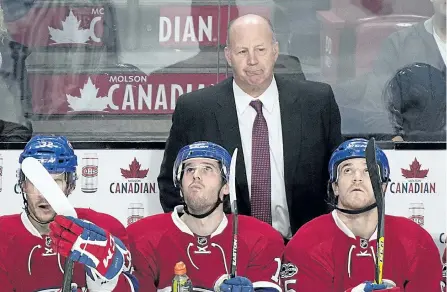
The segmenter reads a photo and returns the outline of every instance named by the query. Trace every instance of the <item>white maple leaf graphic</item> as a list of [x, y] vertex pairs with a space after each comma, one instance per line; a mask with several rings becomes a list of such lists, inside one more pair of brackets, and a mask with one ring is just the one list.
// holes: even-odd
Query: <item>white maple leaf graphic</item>
[[59, 43], [86, 43], [90, 38], [91, 33], [89, 29], [85, 29], [79, 28], [81, 21], [74, 15], [71, 9], [69, 14], [63, 22], [62, 20], [62, 30], [57, 29], [50, 27], [48, 27], [51, 38], [54, 42]]
[[89, 77], [87, 82], [84, 87], [80, 89], [80, 95], [79, 97], [66, 94], [67, 100], [69, 106], [72, 110], [70, 111], [101, 111], [105, 110], [108, 106], [110, 102], [112, 102], [111, 98], [108, 96], [101, 97], [97, 97], [98, 92], [98, 88], [94, 85], [90, 77]]

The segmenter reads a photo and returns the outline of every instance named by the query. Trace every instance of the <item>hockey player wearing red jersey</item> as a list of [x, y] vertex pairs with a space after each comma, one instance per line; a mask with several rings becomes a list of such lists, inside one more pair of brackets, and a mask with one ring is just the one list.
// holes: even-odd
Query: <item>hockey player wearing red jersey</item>
[[149, 216], [127, 227], [135, 273], [142, 291], [151, 292], [158, 290], [170, 291], [176, 263], [181, 261], [185, 263], [187, 272], [195, 291], [238, 291], [242, 292], [263, 291], [280, 291], [279, 276], [281, 265], [281, 258], [284, 247], [282, 236], [269, 225], [252, 217], [238, 215], [238, 228], [237, 277], [229, 278], [231, 263], [233, 232], [233, 215], [225, 215], [223, 205], [229, 192], [229, 174], [231, 158], [227, 150], [218, 145], [208, 142], [197, 142], [180, 149], [173, 167], [174, 184], [180, 188], [185, 204], [178, 206], [171, 213]]
[[[357, 292], [375, 291], [435, 292], [440, 291], [441, 265], [438, 250], [431, 236], [420, 226], [407, 218], [385, 215], [384, 227], [385, 241], [383, 268], [384, 285], [374, 284], [376, 254], [378, 214], [374, 195], [366, 164], [365, 154], [367, 139], [352, 139], [341, 144], [332, 154], [329, 164], [330, 180], [328, 186], [330, 203], [334, 209], [332, 213], [320, 216], [302, 226], [288, 244], [284, 253], [284, 261], [281, 276], [285, 291], [307, 292], [324, 291], [344, 292], [342, 291]], [[376, 147], [376, 157], [380, 172], [383, 190], [386, 190], [390, 171], [388, 160], [385, 154], [380, 148]]]
[[[82, 291], [99, 292], [116, 291], [131, 292], [138, 291], [138, 284], [134, 276], [130, 274], [130, 255], [126, 248], [127, 237], [125, 228], [118, 220], [111, 216], [88, 209], [78, 208], [76, 210], [79, 219], [57, 215], [39, 191], [20, 169], [19, 178], [19, 184], [21, 188], [24, 202], [24, 211], [20, 214], [4, 216], [0, 217], [0, 291], [5, 292], [28, 292], [32, 291], [53, 292], [60, 291], [63, 280], [63, 270], [65, 259], [68, 255], [75, 262], [72, 281], [72, 291]], [[67, 196], [75, 189], [77, 158], [70, 144], [65, 137], [55, 136], [35, 136], [27, 144], [19, 159], [20, 165], [26, 157], [32, 157], [39, 160]]]

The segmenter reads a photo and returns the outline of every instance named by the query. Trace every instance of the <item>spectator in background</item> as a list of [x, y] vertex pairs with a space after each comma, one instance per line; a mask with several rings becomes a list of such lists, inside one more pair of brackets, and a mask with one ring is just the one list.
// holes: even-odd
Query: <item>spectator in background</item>
[[[368, 79], [365, 92], [364, 100], [362, 101], [364, 110], [374, 112], [371, 116], [367, 117], [366, 122], [369, 125], [374, 125], [378, 129], [385, 129], [392, 134], [395, 141], [402, 140], [403, 136], [397, 135], [394, 131], [394, 125], [388, 122], [388, 104], [381, 100], [383, 90], [395, 75], [400, 70], [417, 62], [429, 65], [445, 74], [446, 62], [446, 0], [431, 0], [435, 11], [433, 16], [429, 19], [425, 21], [408, 28], [400, 30], [390, 35], [384, 42], [377, 59], [374, 64], [373, 70]], [[406, 139], [420, 139], [420, 136], [410, 136]], [[433, 115], [438, 114], [435, 112], [426, 112], [426, 114]], [[409, 106], [418, 106], [414, 105], [407, 104]], [[433, 93], [435, 96], [439, 93]]]
[[11, 40], [3, 20], [3, 12], [0, 8], [0, 98], [0, 142], [15, 142], [20, 141], [24, 142], [28, 141], [32, 133], [32, 127], [30, 121], [25, 118], [23, 107], [23, 102], [22, 95], [24, 86], [26, 86], [26, 70], [24, 65], [24, 61], [28, 54], [27, 48]]
[[32, 135], [32, 131], [28, 128], [19, 124], [2, 120], [0, 120], [0, 142], [26, 142], [30, 139]]
[[182, 203], [179, 190], [174, 187], [172, 176], [173, 165], [177, 152], [184, 146], [192, 142], [204, 140], [213, 142], [221, 145], [230, 152], [239, 149], [236, 172], [239, 213], [246, 215], [250, 215], [269, 223], [288, 240], [302, 224], [328, 211], [325, 201], [327, 176], [326, 166], [332, 150], [341, 142], [340, 115], [331, 87], [327, 84], [288, 78], [272, 73], [278, 56], [279, 48], [270, 22], [261, 16], [250, 14], [235, 19], [229, 26], [225, 56], [233, 71], [233, 76], [211, 87], [185, 94], [179, 98], [172, 120], [173, 121], [158, 179], [161, 204], [165, 212], [172, 211], [174, 207]]
[[385, 102], [388, 106], [392, 124], [395, 131], [395, 140], [424, 141], [445, 141], [446, 137], [446, 78], [445, 73], [430, 65], [420, 63], [416, 63], [405, 67], [398, 71], [385, 88], [384, 94]]

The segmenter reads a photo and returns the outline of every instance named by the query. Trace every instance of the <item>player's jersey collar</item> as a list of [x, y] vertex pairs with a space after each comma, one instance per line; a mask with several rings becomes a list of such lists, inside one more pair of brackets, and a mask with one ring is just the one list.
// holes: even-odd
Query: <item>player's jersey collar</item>
[[26, 213], [27, 212], [22, 212], [20, 216], [22, 222], [24, 226], [31, 234], [40, 238], [42, 238], [41, 234], [37, 231], [37, 229], [33, 226]]
[[[180, 205], [174, 208], [174, 210], [171, 215], [173, 222], [176, 226], [178, 228], [183, 232], [188, 234], [192, 236], [194, 236], [194, 234], [189, 228], [181, 219], [179, 215], [180, 213], [184, 213], [184, 206]], [[226, 216], [223, 216], [223, 218], [216, 230], [210, 235], [211, 238], [222, 233], [227, 225], [228, 225], [228, 220]]]
[[[332, 211], [332, 216], [337, 227], [350, 238], [356, 239], [356, 237], [353, 233], [342, 221], [339, 217], [337, 211], [335, 210]], [[377, 238], [377, 227], [376, 229], [370, 238], [369, 241], [376, 240]]]

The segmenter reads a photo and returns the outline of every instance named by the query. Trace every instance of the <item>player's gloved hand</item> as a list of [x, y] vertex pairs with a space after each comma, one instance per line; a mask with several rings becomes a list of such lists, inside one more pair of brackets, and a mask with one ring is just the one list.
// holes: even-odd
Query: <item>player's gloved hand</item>
[[372, 282], [368, 281], [365, 282], [353, 288], [351, 288], [345, 291], [346, 292], [377, 292], [381, 291], [392, 292], [397, 292], [401, 291], [399, 287], [396, 287], [396, 285], [393, 281], [385, 279], [383, 279], [381, 284], [376, 284]]
[[219, 290], [222, 292], [253, 292], [254, 290], [253, 285], [250, 280], [244, 277], [237, 276], [233, 278], [225, 279], [220, 285]]
[[74, 261], [85, 265], [87, 273], [92, 279], [111, 280], [117, 277], [125, 267], [125, 264], [130, 265], [130, 255], [125, 246], [120, 240], [101, 228], [91, 223], [69, 216], [65, 217], [58, 214], [50, 225], [50, 236], [52, 240], [52, 246], [55, 251], [66, 257], [70, 257]]

